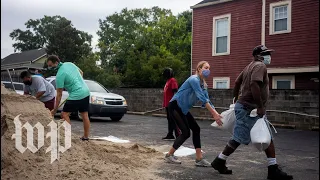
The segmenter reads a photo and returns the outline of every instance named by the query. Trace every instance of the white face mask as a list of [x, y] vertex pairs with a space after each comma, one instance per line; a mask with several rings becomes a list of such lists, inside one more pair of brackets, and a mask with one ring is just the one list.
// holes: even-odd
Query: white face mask
[[271, 56], [269, 55], [265, 55], [264, 57], [263, 55], [264, 61], [265, 64], [270, 64], [271, 62]]

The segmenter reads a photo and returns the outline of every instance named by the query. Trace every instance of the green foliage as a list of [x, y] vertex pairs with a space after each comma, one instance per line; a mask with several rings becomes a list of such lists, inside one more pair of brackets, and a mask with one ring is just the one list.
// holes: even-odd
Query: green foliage
[[[98, 46], [101, 52], [93, 53], [91, 49], [91, 35], [74, 28], [70, 21], [63, 17], [59, 16], [46, 16], [43, 18], [35, 20], [30, 20], [25, 24], [28, 30], [24, 31], [17, 29], [10, 33], [10, 37], [16, 41], [13, 45], [14, 49], [22, 51], [46, 47], [49, 54], [56, 54], [60, 57], [62, 61], [69, 61], [78, 65], [84, 73], [84, 78], [95, 80], [109, 88], [122, 86], [129, 87], [163, 87], [165, 83], [162, 73], [165, 67], [171, 67], [174, 71], [175, 77], [181, 85], [190, 74], [191, 48], [192, 12], [188, 11], [183, 12], [174, 17], [170, 10], [153, 7], [152, 8], [134, 9], [129, 10], [126, 8], [119, 12], [108, 16], [103, 20], [99, 19], [99, 30], [97, 33], [99, 37], [99, 41]], [[48, 76], [56, 74], [55, 70], [49, 70], [43, 75]], [[98, 59], [102, 62], [101, 67], [95, 66]], [[46, 69], [46, 62], [44, 66]]]
[[173, 16], [170, 10], [162, 9], [156, 7], [149, 9], [134, 9], [130, 10], [124, 9], [119, 13], [115, 13], [109, 16], [104, 20], [99, 19], [100, 29], [98, 32], [99, 38], [99, 46], [101, 55], [102, 65], [103, 69], [116, 69], [123, 77], [122, 81], [125, 86], [136, 87], [163, 87], [165, 81], [162, 76], [162, 72], [165, 67], [171, 67], [175, 72], [177, 80], [181, 83], [190, 75], [191, 41], [191, 11], [185, 11], [177, 16]]
[[84, 78], [87, 79], [94, 80], [105, 86], [107, 88], [109, 88], [120, 87], [121, 83], [121, 79], [120, 75], [114, 74], [116, 73], [106, 71], [106, 70], [96, 66], [96, 61], [100, 60], [98, 54], [94, 53], [92, 53], [85, 57], [81, 58], [77, 65], [83, 72]]
[[17, 29], [13, 30], [10, 34], [11, 38], [16, 41], [13, 45], [15, 51], [23, 51], [36, 49], [41, 48], [46, 48], [48, 54], [57, 54], [62, 61], [68, 61], [76, 63], [81, 57], [86, 56], [91, 52], [91, 42], [92, 36], [85, 32], [78, 30], [72, 25], [71, 21], [64, 17], [58, 16], [44, 16], [43, 18], [34, 20], [32, 19], [28, 20], [25, 24], [27, 30], [23, 31], [24, 30]]

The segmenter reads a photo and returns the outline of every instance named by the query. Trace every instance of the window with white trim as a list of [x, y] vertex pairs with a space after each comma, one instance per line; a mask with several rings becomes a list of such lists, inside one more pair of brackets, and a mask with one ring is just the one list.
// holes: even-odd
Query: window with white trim
[[213, 78], [213, 88], [216, 89], [230, 89], [230, 77], [217, 77]]
[[271, 35], [273, 34], [290, 33], [291, 31], [291, 0], [287, 0], [289, 1], [282, 1], [270, 4], [270, 30], [269, 34]]
[[231, 54], [230, 53], [230, 32], [231, 18], [231, 14], [226, 14], [228, 15], [225, 15], [213, 17], [213, 33], [212, 52], [212, 56], [225, 55]]
[[295, 77], [294, 75], [292, 76], [273, 76], [272, 79], [273, 80], [272, 84], [272, 88], [275, 89], [295, 89]]

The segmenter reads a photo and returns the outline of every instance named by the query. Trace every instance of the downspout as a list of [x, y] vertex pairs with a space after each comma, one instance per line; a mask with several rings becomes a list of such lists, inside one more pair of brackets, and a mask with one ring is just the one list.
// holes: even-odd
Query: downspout
[[192, 76], [192, 49], [193, 45], [192, 47], [193, 41], [193, 14], [194, 10], [192, 10], [192, 26], [191, 39], [191, 66], [190, 64], [191, 71], [190, 72]]
[[265, 17], [266, 13], [265, 15], [266, 11], [265, 12], [266, 4], [266, 0], [262, 0], [262, 24], [261, 29], [262, 27], [261, 32], [261, 45], [265, 45]]

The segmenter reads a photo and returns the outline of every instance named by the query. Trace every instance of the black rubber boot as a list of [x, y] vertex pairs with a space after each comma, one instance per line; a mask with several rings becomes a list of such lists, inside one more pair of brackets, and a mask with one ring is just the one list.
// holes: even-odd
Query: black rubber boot
[[289, 175], [281, 170], [277, 164], [276, 165], [272, 165], [268, 166], [268, 175], [267, 179], [272, 180], [292, 180], [293, 178], [293, 176], [291, 175]]
[[216, 157], [214, 161], [211, 164], [211, 166], [221, 174], [232, 174], [232, 170], [228, 169], [226, 166], [226, 161], [217, 157]]

